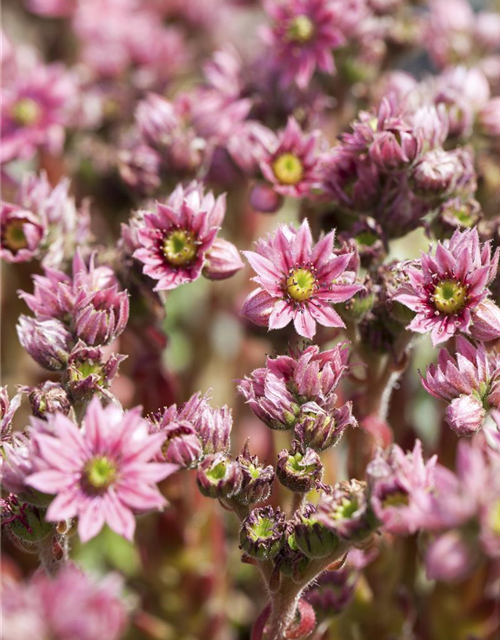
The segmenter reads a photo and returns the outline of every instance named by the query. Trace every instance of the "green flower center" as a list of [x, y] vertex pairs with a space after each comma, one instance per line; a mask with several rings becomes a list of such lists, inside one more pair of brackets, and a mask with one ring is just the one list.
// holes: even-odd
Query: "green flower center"
[[300, 159], [296, 155], [287, 152], [277, 157], [272, 164], [273, 171], [276, 178], [281, 184], [294, 186], [301, 181], [304, 173], [303, 165]]
[[206, 471], [206, 477], [212, 482], [216, 484], [225, 477], [226, 473], [226, 465], [224, 462], [220, 462]]
[[182, 266], [187, 265], [193, 261], [197, 253], [197, 246], [193, 234], [187, 231], [181, 230], [176, 230], [169, 233], [165, 238], [163, 242], [163, 253], [167, 261], [174, 266]]
[[107, 489], [116, 480], [117, 474], [117, 467], [115, 463], [104, 456], [99, 456], [90, 460], [86, 465], [84, 469], [84, 477], [88, 486], [98, 492]]
[[313, 38], [315, 31], [315, 27], [310, 18], [305, 15], [301, 15], [294, 18], [290, 23], [287, 29], [287, 39], [292, 42], [301, 44], [309, 42]]
[[477, 216], [472, 216], [470, 210], [464, 206], [465, 207], [455, 209], [453, 212], [454, 217], [457, 219], [461, 226], [469, 228], [473, 226], [477, 220]]
[[387, 495], [382, 502], [384, 508], [389, 507], [395, 507], [408, 506], [409, 502], [409, 498], [407, 494], [402, 491], [395, 491]]
[[23, 126], [33, 125], [40, 118], [41, 112], [39, 105], [31, 98], [23, 98], [13, 105], [11, 112], [11, 116], [18, 125]]
[[287, 463], [287, 467], [296, 475], [307, 475], [315, 471], [316, 464], [304, 465], [303, 460], [304, 456], [299, 452], [297, 453], [288, 457]]
[[286, 290], [290, 297], [299, 302], [310, 299], [314, 294], [317, 288], [317, 284], [315, 275], [310, 270], [302, 268], [298, 268], [291, 271], [286, 281]]
[[272, 537], [274, 533], [274, 527], [275, 523], [272, 519], [265, 517], [261, 517], [254, 525], [250, 527], [248, 532], [251, 539], [255, 541], [262, 539], [267, 539]]
[[3, 232], [3, 245], [14, 252], [27, 248], [28, 244], [26, 236], [23, 228], [25, 221], [21, 219], [16, 219], [5, 225]]
[[336, 508], [333, 514], [333, 518], [336, 520], [345, 520], [350, 519], [357, 510], [358, 510], [359, 506], [356, 500], [351, 499], [347, 498], [343, 498], [340, 504]]
[[446, 314], [452, 314], [460, 312], [465, 307], [467, 300], [467, 288], [458, 282], [451, 280], [443, 280], [435, 288], [433, 296], [435, 308], [439, 311]]

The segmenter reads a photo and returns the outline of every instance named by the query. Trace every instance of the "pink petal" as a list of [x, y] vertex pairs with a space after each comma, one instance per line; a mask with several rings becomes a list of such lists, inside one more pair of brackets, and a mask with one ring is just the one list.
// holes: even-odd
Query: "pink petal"
[[58, 493], [74, 485], [78, 478], [77, 474], [69, 474], [58, 470], [50, 469], [34, 473], [27, 477], [25, 481], [27, 485], [45, 493], [52, 494]]
[[105, 519], [105, 505], [103, 499], [99, 497], [96, 498], [88, 499], [78, 511], [79, 518], [78, 527], [78, 533], [83, 544], [97, 535], [104, 525]]
[[294, 327], [298, 334], [306, 338], [312, 339], [316, 332], [316, 323], [314, 319], [307, 308], [304, 309], [295, 313], [294, 320]]
[[293, 318], [293, 311], [289, 302], [283, 300], [279, 300], [275, 305], [270, 315], [269, 320], [269, 329], [272, 330], [276, 329], [280, 329], [286, 326]]
[[65, 491], [58, 494], [51, 503], [47, 511], [46, 518], [50, 521], [55, 522], [75, 517], [78, 511], [78, 494], [78, 489], [71, 489], [66, 491]]
[[324, 326], [333, 327], [345, 327], [344, 323], [338, 314], [333, 308], [328, 305], [323, 304], [319, 306], [314, 305], [310, 305], [309, 308], [311, 314], [315, 320]]
[[132, 542], [136, 525], [134, 517], [132, 513], [118, 498], [112, 490], [105, 495], [103, 500], [105, 507], [106, 521], [111, 529]]

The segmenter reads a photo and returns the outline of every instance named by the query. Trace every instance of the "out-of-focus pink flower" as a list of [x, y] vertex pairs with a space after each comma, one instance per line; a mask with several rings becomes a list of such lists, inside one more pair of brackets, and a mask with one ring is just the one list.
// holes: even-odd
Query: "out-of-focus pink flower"
[[276, 192], [284, 196], [299, 197], [307, 194], [318, 180], [318, 156], [317, 152], [318, 140], [316, 133], [305, 135], [294, 118], [289, 118], [287, 125], [271, 147], [266, 149], [260, 163], [261, 170], [265, 178], [273, 185]]
[[425, 554], [425, 563], [427, 576], [429, 579], [442, 581], [450, 583], [458, 582], [465, 578], [470, 572], [476, 559], [477, 552], [474, 545], [469, 543], [465, 537], [458, 531], [450, 531], [440, 535], [430, 543]]
[[124, 632], [128, 616], [125, 604], [121, 599], [122, 581], [118, 575], [110, 574], [96, 583], [72, 564], [67, 564], [53, 578], [39, 572], [27, 582], [21, 583], [10, 582], [7, 577], [4, 581], [2, 610], [4, 640], [28, 640], [31, 636], [43, 640], [54, 638], [61, 640], [118, 640]]
[[496, 276], [497, 272], [500, 249], [496, 250], [492, 257], [490, 243], [481, 244], [476, 229], [455, 232], [450, 240], [438, 243], [435, 254], [422, 254], [421, 260], [404, 269], [404, 276], [409, 280], [394, 294], [394, 298], [417, 313], [408, 328], [419, 333], [431, 332], [432, 341], [434, 345], [444, 342], [459, 331], [471, 335], [472, 313], [489, 293], [488, 286]]
[[[282, 328], [292, 321], [298, 334], [311, 339], [316, 331], [316, 322], [331, 327], [341, 327], [345, 325], [331, 304], [346, 301], [363, 287], [355, 283], [355, 273], [345, 272], [353, 254], [334, 255], [333, 250], [334, 232], [330, 232], [314, 246], [308, 222], [305, 219], [298, 231], [292, 226], [281, 225], [276, 232], [265, 240], [261, 238], [256, 245], [256, 252], [243, 252], [257, 275], [254, 279], [259, 285], [258, 293], [265, 292], [267, 296], [267, 308], [261, 309], [259, 324], [266, 324], [270, 330]], [[252, 307], [255, 291], [246, 300], [242, 309], [242, 314], [252, 319], [253, 313], [247, 311]]]
[[431, 13], [428, 18], [427, 29], [425, 35], [425, 39], [432, 57], [439, 66], [444, 67], [451, 63], [468, 59], [473, 48], [472, 35], [474, 20], [474, 14], [470, 5], [466, 0], [433, 0], [430, 4]]
[[485, 134], [493, 138], [500, 139], [500, 97], [493, 97], [481, 110], [478, 117], [480, 125]]
[[[169, 290], [186, 283], [194, 281], [201, 275], [225, 214], [225, 196], [220, 196], [216, 199], [211, 192], [205, 194], [201, 185], [193, 182], [185, 190], [180, 184], [170, 196], [165, 204], [157, 203], [156, 212], [145, 212], [142, 219], [143, 223], [137, 233], [139, 247], [133, 255], [144, 264], [143, 273], [158, 281], [155, 291]], [[233, 258], [231, 268], [227, 270], [225, 277], [230, 277], [237, 269]], [[228, 250], [226, 245], [225, 255]]]
[[39, 15], [54, 17], [67, 17], [72, 15], [76, 8], [77, 4], [74, 0], [28, 0], [28, 7], [30, 11]]
[[155, 485], [178, 469], [177, 465], [151, 462], [164, 441], [164, 435], [160, 433], [150, 434], [146, 420], [141, 419], [139, 407], [124, 413], [113, 404], [103, 408], [99, 400], [94, 397], [87, 410], [81, 430], [73, 422], [61, 414], [50, 416], [49, 422], [53, 435], [38, 432], [36, 428], [32, 429], [31, 436], [36, 446], [35, 468], [39, 461], [43, 465], [42, 470], [36, 471], [25, 480], [27, 484], [42, 492], [56, 495], [47, 512], [47, 520], [55, 522], [78, 516], [78, 529], [81, 540], [85, 542], [95, 536], [106, 523], [117, 533], [131, 540], [135, 529], [134, 513], [164, 507], [165, 501]]
[[1, 235], [0, 254], [1, 258], [7, 262], [26, 262], [31, 260], [40, 253], [41, 245], [43, 239], [47, 231], [46, 221], [39, 218], [31, 212], [14, 205], [2, 201], [0, 214], [1, 230]]
[[40, 147], [46, 148], [53, 153], [58, 153], [62, 147], [65, 135], [65, 127], [74, 122], [77, 91], [76, 82], [61, 65], [55, 64], [47, 66], [39, 64], [23, 73], [18, 74], [15, 81], [4, 86], [1, 113], [1, 145], [0, 162], [5, 163], [15, 159], [26, 159], [32, 157]]
[[332, 50], [344, 43], [344, 37], [338, 26], [338, 17], [332, 4], [325, 0], [288, 0], [281, 2], [274, 0], [267, 0], [265, 4], [266, 10], [272, 21], [272, 25], [264, 33], [265, 39], [282, 66], [282, 81], [286, 84], [296, 82], [299, 87], [306, 88], [316, 69], [332, 75], [335, 70]]
[[95, 267], [95, 253], [91, 256], [88, 268], [78, 250], [73, 260], [73, 272], [71, 277], [60, 271], [52, 269], [45, 269], [45, 276], [36, 275], [33, 277], [35, 286], [33, 295], [21, 291], [19, 294], [39, 320], [57, 319], [66, 324], [71, 332], [89, 345], [108, 344], [122, 333], [128, 321], [129, 309], [128, 292], [119, 290], [118, 282], [112, 270], [108, 266]]
[[417, 441], [412, 452], [404, 453], [398, 445], [393, 445], [385, 451], [379, 450], [367, 468], [367, 476], [370, 494], [370, 502], [375, 515], [378, 519], [389, 532], [401, 535], [413, 533], [425, 524], [422, 514], [415, 501], [415, 495], [429, 492], [434, 487], [434, 471], [437, 459], [435, 456], [425, 463], [423, 458], [421, 442]]
[[446, 349], [441, 349], [437, 365], [430, 365], [422, 382], [425, 389], [433, 396], [445, 400], [449, 405], [446, 416], [451, 427], [460, 435], [470, 435], [481, 427], [486, 416], [486, 410], [493, 408], [500, 408], [500, 357], [493, 351], [488, 353], [482, 343], [476, 347], [459, 335], [456, 340], [457, 353], [453, 358]]

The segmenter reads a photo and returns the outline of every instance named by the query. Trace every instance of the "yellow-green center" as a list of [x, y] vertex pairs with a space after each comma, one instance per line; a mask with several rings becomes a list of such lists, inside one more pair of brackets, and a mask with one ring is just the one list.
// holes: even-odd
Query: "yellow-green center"
[[15, 219], [5, 225], [3, 233], [3, 245], [14, 252], [18, 251], [27, 247], [28, 245], [27, 239], [24, 230], [24, 225], [25, 221], [20, 219]]
[[23, 126], [33, 125], [40, 117], [41, 113], [40, 107], [35, 101], [30, 98], [23, 98], [13, 105], [11, 109], [11, 116], [18, 125]]
[[386, 496], [382, 502], [384, 508], [391, 507], [395, 507], [408, 506], [409, 502], [408, 494], [402, 491], [394, 491]]
[[493, 507], [489, 515], [489, 523], [494, 533], [500, 536], [500, 500]]
[[84, 471], [84, 477], [86, 482], [89, 487], [97, 491], [102, 491], [106, 489], [115, 481], [117, 474], [117, 467], [115, 463], [104, 456], [99, 456], [90, 460], [86, 465]]
[[250, 527], [248, 532], [252, 540], [257, 541], [260, 539], [267, 539], [273, 536], [274, 532], [274, 527], [275, 523], [272, 519], [265, 517], [261, 517], [254, 525]]
[[279, 182], [285, 185], [295, 185], [301, 181], [304, 173], [304, 169], [301, 161], [298, 157], [291, 153], [284, 153], [276, 158], [272, 164], [273, 171], [276, 178]]
[[359, 508], [358, 502], [354, 499], [343, 498], [340, 504], [338, 505], [333, 513], [333, 518], [336, 520], [345, 520], [350, 519]]
[[303, 268], [299, 268], [291, 271], [286, 281], [286, 290], [290, 297], [297, 301], [301, 302], [310, 299], [316, 291], [316, 278], [312, 272]]
[[190, 264], [196, 256], [197, 252], [197, 247], [194, 237], [190, 232], [182, 230], [176, 230], [169, 233], [165, 238], [163, 242], [163, 253], [167, 261], [174, 266], [182, 266]]
[[467, 300], [467, 288], [460, 283], [452, 280], [443, 280], [435, 288], [433, 296], [435, 308], [439, 311], [446, 314], [453, 314], [458, 313], [465, 307]]
[[313, 38], [315, 31], [314, 25], [310, 18], [305, 15], [301, 15], [294, 18], [290, 23], [287, 30], [287, 39], [292, 42], [302, 44], [308, 42]]

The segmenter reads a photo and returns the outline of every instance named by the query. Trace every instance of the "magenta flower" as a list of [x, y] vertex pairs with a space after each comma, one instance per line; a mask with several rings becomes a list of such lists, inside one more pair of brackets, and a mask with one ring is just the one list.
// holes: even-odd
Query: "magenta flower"
[[405, 453], [397, 444], [384, 451], [379, 450], [367, 468], [367, 476], [370, 493], [370, 502], [375, 515], [378, 519], [389, 532], [401, 535], [413, 533], [425, 524], [424, 519], [418, 505], [417, 498], [422, 493], [427, 494], [434, 487], [434, 472], [437, 460], [436, 456], [425, 462], [422, 455], [422, 446], [418, 439], [412, 452]]
[[265, 32], [265, 38], [282, 66], [282, 81], [287, 84], [294, 82], [302, 89], [306, 88], [316, 68], [331, 75], [335, 69], [332, 50], [343, 44], [344, 38], [338, 26], [338, 18], [328, 0], [287, 0], [283, 2], [268, 0], [265, 4], [266, 10], [273, 22], [272, 27]]
[[38, 65], [27, 71], [21, 72], [16, 76], [16, 81], [4, 88], [1, 115], [1, 133], [2, 150], [0, 156], [1, 163], [21, 158], [29, 158], [35, 154], [38, 148], [44, 147], [55, 153], [61, 149], [64, 141], [64, 128], [72, 122], [77, 90], [73, 78], [59, 65], [55, 64], [47, 66]]
[[[328, 327], [341, 327], [346, 326], [331, 305], [346, 301], [361, 289], [361, 285], [355, 284], [355, 275], [351, 272], [345, 272], [352, 257], [350, 253], [337, 256], [333, 253], [334, 231], [330, 232], [314, 246], [308, 222], [305, 219], [298, 231], [291, 226], [281, 225], [275, 233], [266, 240], [261, 239], [257, 243], [256, 252], [247, 251], [243, 253], [258, 276], [252, 279], [260, 285], [244, 302], [242, 313], [253, 321], [273, 329], [283, 328], [292, 320], [298, 334], [311, 339], [316, 333], [316, 322]], [[254, 313], [254, 300], [257, 295], [266, 301], [261, 306], [258, 316]]]
[[471, 334], [472, 313], [488, 295], [488, 286], [497, 274], [500, 249], [496, 250], [492, 257], [490, 243], [480, 244], [477, 229], [462, 231], [457, 230], [449, 241], [439, 242], [434, 256], [430, 253], [422, 255], [421, 260], [405, 269], [404, 274], [409, 280], [395, 293], [394, 298], [415, 312], [416, 316], [408, 326], [410, 330], [420, 333], [431, 332], [432, 341], [434, 346], [447, 340], [457, 332]]
[[99, 345], [111, 342], [122, 333], [128, 321], [129, 309], [128, 292], [120, 291], [118, 282], [111, 268], [105, 266], [95, 267], [95, 253], [91, 256], [88, 268], [78, 250], [73, 260], [72, 277], [61, 271], [47, 268], [44, 276], [38, 275], [33, 276], [35, 285], [33, 295], [20, 291], [20, 296], [35, 314], [38, 320], [47, 320], [58, 319], [66, 325], [69, 331], [89, 345]]
[[78, 530], [81, 539], [84, 543], [96, 535], [106, 523], [117, 533], [131, 540], [135, 529], [134, 514], [163, 507], [166, 502], [155, 485], [178, 469], [177, 465], [151, 462], [164, 441], [164, 434], [150, 434], [147, 422], [141, 418], [139, 408], [123, 413], [114, 404], [103, 408], [98, 399], [94, 398], [88, 407], [81, 431], [71, 420], [59, 413], [49, 418], [53, 436], [32, 428], [32, 438], [36, 447], [35, 466], [42, 465], [42, 470], [36, 471], [25, 480], [28, 485], [47, 494], [57, 494], [47, 510], [47, 519], [55, 522], [78, 516]]
[[460, 435], [470, 435], [480, 429], [483, 425], [487, 410], [491, 408], [500, 408], [500, 356], [494, 351], [488, 353], [481, 342], [477, 348], [459, 335], [456, 340], [457, 352], [455, 357], [451, 356], [446, 349], [441, 349], [437, 365], [430, 365], [426, 374], [426, 378], [422, 377], [423, 386], [433, 396], [444, 400], [449, 403], [446, 413], [447, 420], [451, 427]]
[[[174, 191], [165, 204], [157, 203], [156, 212], [144, 212], [141, 225], [137, 233], [139, 247], [133, 255], [144, 264], [143, 273], [158, 281], [154, 291], [174, 289], [182, 284], [194, 281], [201, 275], [203, 269], [206, 265], [210, 276], [210, 250], [214, 243], [225, 214], [225, 196], [220, 196], [216, 199], [211, 192], [205, 194], [201, 185], [194, 182], [184, 189], [180, 184]], [[233, 252], [225, 245], [223, 251], [218, 247], [214, 260], [214, 275], [219, 278], [227, 277], [242, 267], [236, 264]], [[226, 261], [227, 267], [221, 264], [221, 258]]]
[[287, 126], [277, 139], [272, 147], [268, 146], [260, 163], [261, 170], [265, 178], [274, 185], [274, 190], [279, 194], [284, 196], [299, 197], [309, 192], [318, 179], [318, 157], [316, 153], [318, 138], [316, 134], [304, 135], [295, 119], [291, 117], [288, 121]]

